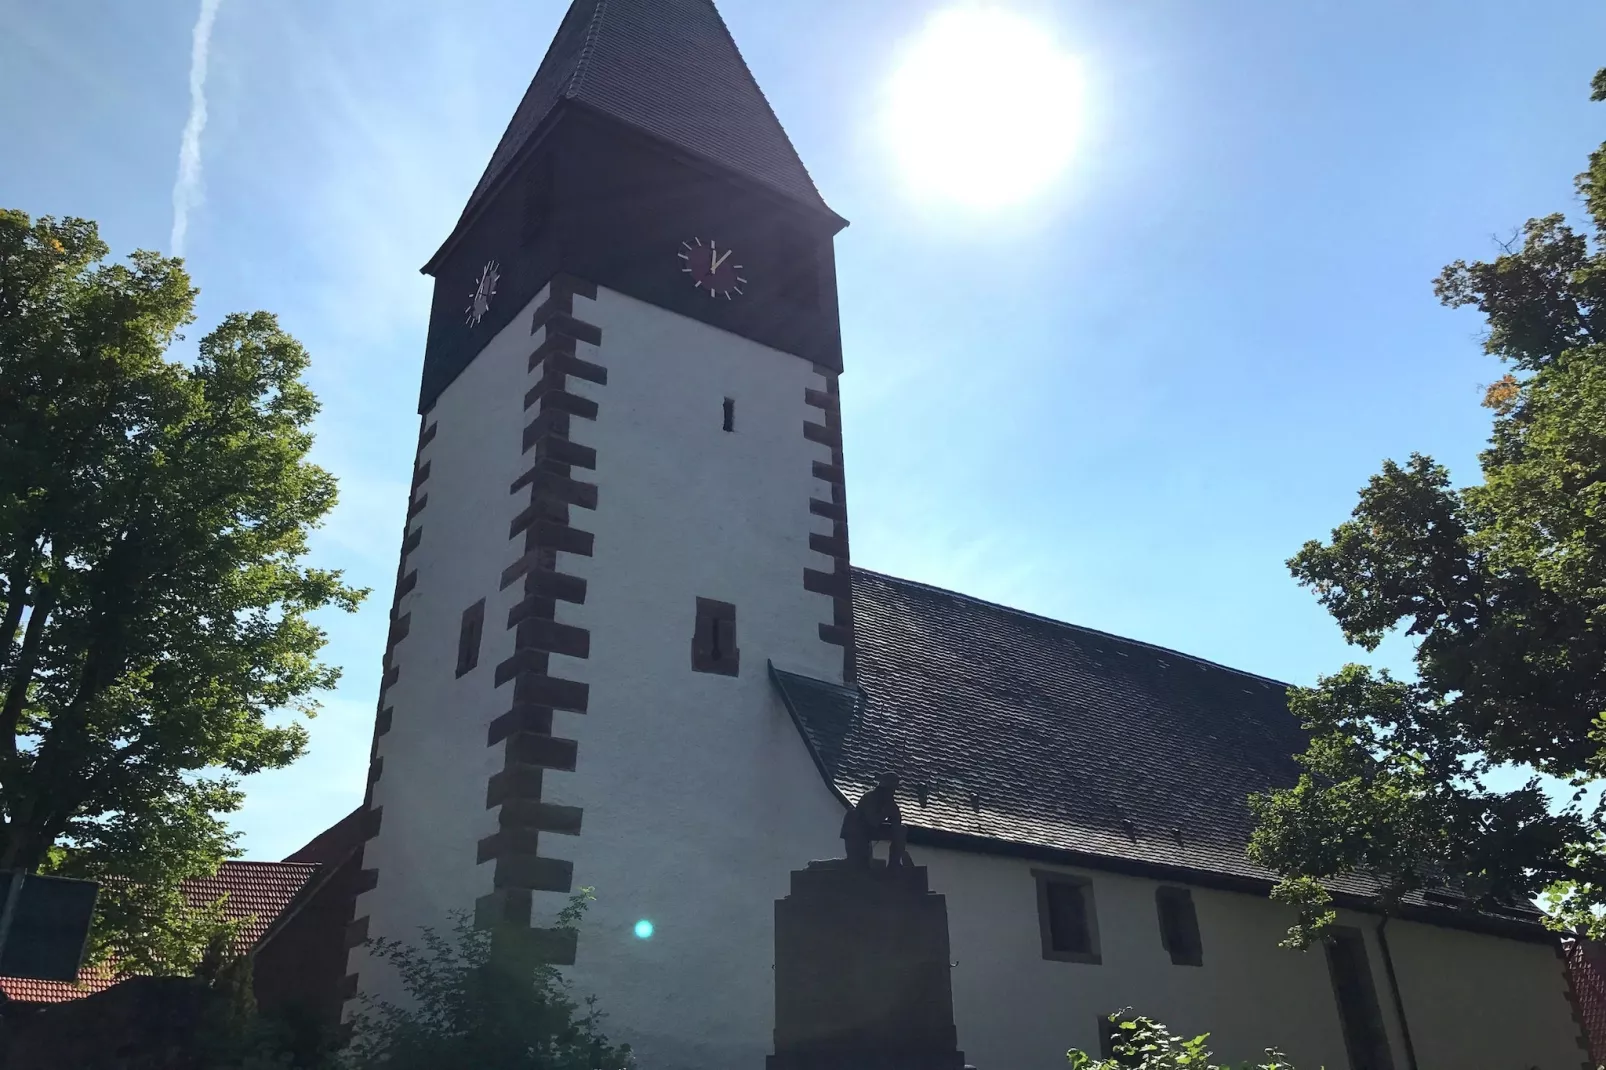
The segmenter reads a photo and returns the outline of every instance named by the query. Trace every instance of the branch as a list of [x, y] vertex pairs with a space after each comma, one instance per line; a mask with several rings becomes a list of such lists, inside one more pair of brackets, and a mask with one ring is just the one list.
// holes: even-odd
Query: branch
[[0, 746], [7, 755], [14, 756], [16, 752], [16, 734], [43, 638], [45, 624], [55, 605], [57, 595], [54, 586], [45, 583], [39, 590], [37, 599], [30, 614], [20, 653], [6, 691], [4, 705], [0, 709]]
[[21, 620], [28, 588], [27, 580], [32, 570], [37, 549], [37, 538], [29, 538], [21, 543], [29, 549], [19, 553], [11, 573], [7, 578], [7, 605], [5, 617], [0, 622], [0, 673], [6, 668]]

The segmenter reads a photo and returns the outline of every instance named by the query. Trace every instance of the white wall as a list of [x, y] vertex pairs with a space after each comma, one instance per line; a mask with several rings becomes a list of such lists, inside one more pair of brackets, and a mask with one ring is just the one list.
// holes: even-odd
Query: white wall
[[[475, 900], [491, 891], [491, 867], [475, 865], [478, 839], [497, 831], [496, 813], [485, 806], [487, 780], [503, 766], [502, 746], [486, 746], [488, 723], [510, 707], [509, 688], [493, 689], [494, 667], [513, 652], [513, 634], [505, 628], [506, 612], [522, 595], [522, 584], [499, 590], [501, 572], [523, 549], [507, 536], [510, 521], [528, 502], [528, 494], [510, 495], [509, 486], [528, 466], [522, 455], [523, 396], [534, 380], [526, 366], [532, 348], [528, 315], [547, 298], [545, 289], [489, 342], [483, 351], [441, 395], [428, 415], [438, 430], [421, 454], [431, 472], [417, 493], [427, 496], [426, 506], [408, 527], [422, 529], [422, 542], [407, 558], [407, 569], [417, 569], [418, 583], [397, 610], [411, 615], [410, 632], [393, 649], [400, 676], [386, 694], [394, 713], [391, 731], [378, 739], [384, 774], [374, 786], [374, 804], [383, 808], [380, 835], [365, 846], [363, 865], [379, 871], [379, 886], [358, 898], [356, 917], [370, 916], [369, 936], [413, 940], [420, 926], [449, 927], [453, 911], [473, 912]], [[487, 599], [478, 668], [460, 678], [454, 675], [462, 611], [481, 598]], [[394, 1000], [402, 996], [390, 971], [358, 948], [348, 958], [364, 992]]]
[[[1097, 1018], [1125, 1006], [1157, 1019], [1184, 1037], [1210, 1031], [1209, 1045], [1224, 1064], [1257, 1058], [1268, 1045], [1281, 1048], [1301, 1070], [1340, 1070], [1349, 1065], [1324, 952], [1278, 948], [1293, 912], [1260, 896], [1192, 887], [1203, 949], [1202, 967], [1174, 966], [1161, 944], [1154, 895], [1161, 882], [1085, 869], [916, 847], [911, 852], [917, 864], [929, 866], [932, 888], [946, 896], [949, 914], [956, 1023], [966, 1059], [982, 1070], [1062, 1070], [1070, 1046], [1098, 1053]], [[1576, 1070], [1583, 1060], [1563, 992], [1561, 965], [1550, 947], [1395, 920], [1387, 932], [1420, 1070]], [[1045, 960], [1042, 956], [1033, 868], [1087, 876], [1092, 881], [1102, 961], [1099, 965]], [[1377, 917], [1339, 911], [1339, 922], [1365, 932], [1369, 965], [1397, 1070], [1408, 1068], [1393, 1001], [1376, 937]]]
[[1421, 1070], [1464, 1067], [1470, 1070], [1520, 1070], [1532, 1066], [1573, 1070], [1585, 1063], [1584, 1053], [1577, 1045], [1578, 1031], [1565, 998], [1565, 970], [1553, 947], [1480, 935], [1408, 922], [1391, 921], [1386, 929]]
[[[829, 498], [829, 487], [812, 476], [812, 460], [830, 461], [828, 448], [803, 438], [803, 422], [821, 417], [803, 401], [805, 389], [826, 386], [810, 363], [603, 289], [594, 303], [577, 298], [576, 315], [603, 330], [596, 360], [607, 368], [607, 385], [571, 381], [571, 389], [599, 402], [597, 421], [572, 420], [571, 439], [597, 450], [598, 510], [574, 512], [574, 523], [595, 533], [594, 557], [560, 554], [559, 570], [588, 578], [585, 604], [559, 603], [559, 620], [591, 629], [590, 659], [552, 658], [552, 674], [590, 682], [587, 714], [558, 713], [553, 732], [578, 740], [577, 770], [546, 775], [543, 799], [585, 808], [580, 837], [542, 837], [542, 853], [575, 861], [575, 887], [595, 886], [597, 898], [582, 931], [574, 977], [577, 992], [597, 994], [612, 1020], [611, 1036], [640, 1046], [654, 1070], [762, 1067], [773, 1031], [773, 901], [787, 892], [788, 874], [811, 859], [836, 856], [842, 811], [811, 761], [768, 679], [766, 660], [839, 681], [843, 651], [818, 639], [818, 625], [831, 620], [831, 600], [803, 589], [804, 568], [829, 568], [829, 559], [808, 549], [810, 531], [829, 533], [831, 523], [808, 512], [809, 497]], [[741, 675], [734, 678], [691, 671], [691, 644], [698, 596], [735, 604]], [[735, 398], [735, 432], [722, 431], [722, 401]], [[536, 913], [551, 915], [564, 897], [539, 893]], [[651, 940], [636, 940], [631, 928], [644, 917], [657, 927]]]
[[[589, 712], [556, 714], [555, 734], [579, 741], [576, 772], [546, 772], [543, 799], [584, 808], [581, 836], [542, 835], [541, 854], [575, 862], [574, 886], [597, 889], [570, 975], [578, 995], [597, 994], [613, 1039], [635, 1044], [653, 1070], [754, 1070], [771, 1048], [773, 1017], [773, 901], [787, 893], [789, 871], [839, 852], [840, 805], [825, 785], [767, 679], [766, 660], [824, 679], [840, 679], [841, 649], [818, 640], [818, 624], [831, 618], [830, 599], [803, 589], [803, 568], [829, 568], [806, 538], [831, 526], [808, 512], [808, 498], [830, 496], [810, 468], [830, 451], [803, 438], [804, 390], [826, 385], [807, 362], [601, 289], [595, 302], [576, 297], [576, 316], [603, 329], [602, 344], [579, 352], [608, 369], [606, 386], [571, 379], [569, 389], [598, 401], [598, 420], [573, 419], [571, 438], [596, 449], [599, 498], [597, 511], [573, 510], [573, 525], [595, 533], [594, 557], [560, 554], [558, 569], [589, 580], [585, 604], [558, 603], [558, 620], [591, 630], [590, 658], [551, 657], [551, 674], [590, 684]], [[373, 935], [407, 939], [491, 890], [491, 865], [475, 864], [476, 842], [497, 828], [485, 784], [503, 764], [502, 746], [485, 746], [487, 724], [510, 706], [511, 685], [493, 689], [494, 666], [513, 652], [505, 620], [523, 585], [497, 590], [501, 571], [523, 551], [507, 525], [528, 499], [507, 489], [528, 464], [520, 449], [532, 338], [526, 320], [544, 291], [493, 340], [436, 402], [422, 543], [409, 559], [420, 580], [401, 608], [412, 615], [411, 633], [397, 645], [394, 728], [380, 740], [382, 831], [364, 855], [380, 884], [357, 903]], [[1324, 955], [1278, 949], [1290, 913], [1256, 896], [1194, 888], [1205, 965], [1174, 967], [1160, 944], [1152, 881], [1078, 869], [1093, 882], [1103, 964], [1089, 965], [1042, 959], [1033, 867], [1020, 860], [915, 848], [949, 907], [959, 1044], [980, 1070], [1060, 1070], [1068, 1046], [1098, 1050], [1097, 1017], [1128, 1004], [1188, 1034], [1208, 1030], [1222, 1059], [1252, 1059], [1265, 1045], [1281, 1045], [1303, 1070], [1347, 1065]], [[1388, 930], [1422, 1070], [1550, 1070], [1580, 1065], [1557, 959], [1551, 949], [1395, 921]], [[697, 596], [737, 605], [740, 677], [693, 673], [690, 650]], [[481, 596], [488, 600], [479, 668], [459, 680], [453, 672], [461, 611]], [[1406, 1066], [1372, 918], [1344, 917], [1368, 932], [1368, 954], [1398, 1070]], [[395, 980], [354, 951], [364, 990], [395, 998]], [[549, 924], [565, 897], [538, 893], [535, 924]], [[723, 398], [736, 399], [736, 432], [721, 430]], [[640, 918], [657, 927], [650, 941], [631, 933]]]

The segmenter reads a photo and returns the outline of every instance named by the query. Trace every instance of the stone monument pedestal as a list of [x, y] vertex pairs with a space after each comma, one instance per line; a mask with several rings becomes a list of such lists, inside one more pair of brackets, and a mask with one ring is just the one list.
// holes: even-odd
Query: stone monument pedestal
[[877, 860], [865, 869], [835, 860], [813, 863], [791, 874], [791, 893], [775, 906], [775, 1053], [767, 1059], [767, 1070], [964, 1070], [953, 1021], [948, 934], [945, 897], [929, 891], [925, 867], [889, 867]]

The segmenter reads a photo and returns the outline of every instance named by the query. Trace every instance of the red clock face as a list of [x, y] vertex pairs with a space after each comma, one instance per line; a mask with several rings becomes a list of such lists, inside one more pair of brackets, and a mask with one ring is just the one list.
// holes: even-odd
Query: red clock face
[[711, 297], [732, 300], [733, 296], [743, 294], [747, 281], [742, 264], [736, 262], [733, 251], [712, 239], [694, 238], [683, 243], [678, 257], [683, 261], [682, 272], [688, 275], [694, 287]]

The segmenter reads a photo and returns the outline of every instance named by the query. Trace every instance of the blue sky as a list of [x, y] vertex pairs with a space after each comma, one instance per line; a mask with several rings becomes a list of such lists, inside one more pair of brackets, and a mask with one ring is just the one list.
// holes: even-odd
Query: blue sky
[[[1570, 180], [1606, 131], [1606, 109], [1587, 102], [1589, 76], [1606, 61], [1606, 7], [1589, 0], [1301, 0], [1021, 0], [999, 4], [1037, 19], [1084, 67], [1087, 115], [1075, 162], [1061, 183], [1007, 210], [941, 208], [911, 198], [878, 121], [894, 54], [944, 2], [917, 0], [722, 0], [730, 28], [829, 203], [853, 223], [837, 241], [845, 350], [844, 417], [855, 562], [1302, 684], [1356, 656], [1283, 564], [1301, 543], [1340, 522], [1383, 458], [1428, 451], [1470, 482], [1488, 423], [1476, 401], [1500, 368], [1479, 350], [1477, 316], [1438, 307], [1429, 284], [1446, 261], [1481, 257], [1527, 217], [1577, 207]], [[312, 384], [324, 402], [316, 457], [341, 478], [341, 505], [316, 540], [317, 559], [375, 591], [362, 613], [324, 620], [344, 681], [314, 725], [312, 753], [293, 769], [252, 778], [239, 825], [249, 857], [280, 858], [359, 801], [416, 427], [415, 405], [430, 287], [417, 270], [448, 232], [562, 16], [561, 0], [484, 0], [471, 6], [414, 0], [220, 0], [210, 38], [197, 189], [182, 248], [202, 292], [191, 342], [229, 311], [268, 308], [313, 351]], [[32, 213], [94, 217], [115, 251], [173, 248], [175, 179], [189, 110], [192, 37], [201, 2], [0, 1], [0, 99], [8, 131], [0, 165], [0, 203]], [[1003, 54], [955, 73], [987, 96]]]

